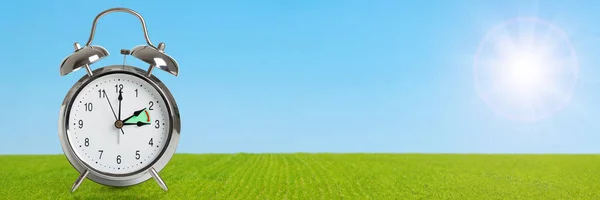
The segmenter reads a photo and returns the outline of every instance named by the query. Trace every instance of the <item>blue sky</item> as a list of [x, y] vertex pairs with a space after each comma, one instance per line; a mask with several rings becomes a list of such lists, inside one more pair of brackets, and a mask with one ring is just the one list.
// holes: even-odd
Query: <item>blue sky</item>
[[[152, 43], [166, 42], [166, 52], [180, 63], [180, 77], [175, 77], [163, 72], [154, 73], [172, 90], [180, 108], [182, 120], [182, 133], [178, 152], [197, 153], [267, 152], [391, 152], [494, 153], [600, 153], [600, 127], [600, 56], [600, 26], [596, 23], [600, 17], [596, 9], [600, 2], [594, 1], [354, 1], [343, 0], [317, 1], [158, 1], [106, 1], [63, 1], [56, 3], [41, 1], [13, 1], [0, 7], [0, 43], [3, 47], [0, 55], [4, 69], [0, 76], [1, 104], [0, 154], [47, 154], [62, 153], [57, 134], [57, 123], [60, 106], [66, 92], [86, 71], [79, 71], [63, 77], [59, 75], [59, 65], [64, 58], [72, 53], [72, 42], [86, 43], [94, 16], [110, 7], [128, 7], [141, 13], [146, 20]], [[482, 37], [496, 24], [516, 17], [535, 17], [551, 22], [566, 32], [579, 58], [580, 76], [570, 104], [549, 118], [532, 122], [515, 121], [497, 114], [477, 95], [473, 78], [473, 58]], [[140, 25], [135, 17], [121, 12], [104, 16], [99, 22], [93, 44], [105, 46], [113, 55], [93, 65], [94, 69], [102, 66], [123, 63], [118, 51], [144, 43]], [[127, 64], [147, 68], [142, 62], [128, 59]]]

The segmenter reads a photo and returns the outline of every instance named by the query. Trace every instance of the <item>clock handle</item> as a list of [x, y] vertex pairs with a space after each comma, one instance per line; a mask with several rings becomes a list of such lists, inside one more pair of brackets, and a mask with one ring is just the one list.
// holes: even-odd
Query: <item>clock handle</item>
[[136, 16], [140, 21], [142, 25], [143, 30], [145, 39], [148, 45], [156, 49], [158, 49], [151, 42], [149, 38], [146, 26], [146, 24], [143, 18], [140, 14], [133, 10], [126, 8], [112, 8], [104, 11], [98, 14], [94, 19], [90, 35], [88, 40], [85, 46], [89, 46], [92, 42], [94, 38], [97, 21], [103, 16], [114, 12], [125, 12]]

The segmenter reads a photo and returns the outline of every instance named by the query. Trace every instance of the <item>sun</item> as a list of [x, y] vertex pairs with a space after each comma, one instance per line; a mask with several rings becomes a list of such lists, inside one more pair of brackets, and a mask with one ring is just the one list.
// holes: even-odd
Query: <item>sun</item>
[[501, 63], [501, 65], [497, 66], [496, 72], [498, 80], [505, 88], [513, 90], [514, 95], [519, 95], [519, 96], [536, 94], [539, 91], [544, 90], [544, 86], [550, 86], [553, 80], [551, 76], [548, 72], [552, 70], [552, 58], [546, 56], [538, 51], [517, 49], [510, 52], [504, 52], [508, 55], [504, 55], [503, 58], [497, 61]]
[[544, 59], [539, 55], [534, 52], [518, 52], [508, 58], [508, 62], [506, 66], [507, 76], [505, 76], [506, 81], [514, 83], [516, 87], [520, 86], [525, 89], [529, 91], [533, 90], [540, 86], [544, 84], [544, 80], [545, 76], [543, 74], [544, 71], [543, 66], [547, 66], [547, 63], [543, 63]]
[[507, 21], [493, 28], [482, 40], [475, 57], [474, 66], [474, 78], [477, 91], [481, 98], [497, 113], [512, 119], [529, 121], [542, 119], [550, 116], [560, 110], [570, 102], [573, 89], [576, 84], [578, 69], [575, 52], [566, 34], [557, 27], [550, 23], [536, 18], [519, 18]]

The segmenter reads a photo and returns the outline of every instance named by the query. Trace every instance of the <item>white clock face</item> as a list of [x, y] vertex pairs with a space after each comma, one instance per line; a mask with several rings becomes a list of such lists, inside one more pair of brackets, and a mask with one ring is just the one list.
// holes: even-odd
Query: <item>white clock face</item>
[[78, 157], [89, 166], [98, 171], [111, 174], [129, 174], [145, 168], [157, 159], [167, 144], [171, 128], [168, 108], [159, 92], [150, 84], [137, 76], [123, 73], [112, 73], [97, 78], [83, 87], [75, 97], [69, 109], [67, 124], [68, 130], [67, 134], [70, 145]]

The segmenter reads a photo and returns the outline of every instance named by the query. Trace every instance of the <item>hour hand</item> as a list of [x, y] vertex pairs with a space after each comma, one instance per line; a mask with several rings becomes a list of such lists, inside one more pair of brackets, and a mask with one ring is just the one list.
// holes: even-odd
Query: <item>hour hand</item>
[[123, 123], [124, 127], [126, 125], [137, 125], [139, 127], [146, 125], [148, 125], [152, 123], [147, 123], [139, 121], [138, 122], [132, 123]]

